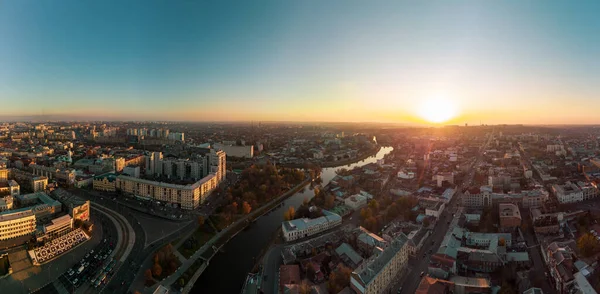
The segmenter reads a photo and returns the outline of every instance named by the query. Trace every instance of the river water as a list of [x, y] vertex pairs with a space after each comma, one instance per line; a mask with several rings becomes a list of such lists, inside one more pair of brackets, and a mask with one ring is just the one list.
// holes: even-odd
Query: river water
[[[313, 198], [314, 192], [307, 186], [302, 192], [302, 190], [285, 200], [285, 204], [260, 218], [248, 228], [242, 231], [223, 247], [224, 252], [216, 255], [210, 262], [208, 267], [199, 278], [192, 289], [191, 293], [239, 293], [247, 275], [251, 270], [255, 263], [254, 259], [269, 242], [275, 231], [280, 227], [283, 220], [283, 215], [289, 206], [299, 207], [305, 198]], [[323, 168], [321, 177], [323, 181], [322, 185], [325, 186], [335, 175], [336, 170], [343, 167], [349, 169], [378, 161], [394, 149], [391, 147], [382, 147], [378, 153], [363, 160], [349, 165], [327, 168]]]

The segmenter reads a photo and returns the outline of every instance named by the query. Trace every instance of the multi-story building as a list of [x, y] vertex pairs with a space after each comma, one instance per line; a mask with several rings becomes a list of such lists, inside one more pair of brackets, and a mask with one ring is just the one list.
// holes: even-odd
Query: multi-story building
[[93, 178], [93, 189], [95, 190], [112, 192], [116, 191], [116, 175], [112, 173], [107, 173], [109, 174], [105, 174], [97, 176]]
[[48, 184], [48, 178], [44, 176], [37, 176], [32, 173], [17, 169], [10, 169], [10, 177], [21, 183], [25, 187], [29, 189], [33, 192], [40, 192], [45, 190]]
[[0, 198], [0, 212], [9, 210], [13, 209], [14, 201], [14, 197], [10, 195], [8, 195]]
[[433, 181], [436, 181], [437, 187], [442, 187], [444, 181], [446, 181], [451, 184], [454, 184], [454, 174], [451, 172], [442, 172], [433, 176]]
[[395, 238], [384, 248], [376, 253], [367, 260], [363, 261], [360, 266], [353, 271], [351, 275], [350, 286], [353, 291], [360, 294], [367, 294], [384, 293], [393, 282], [397, 281], [397, 276], [404, 267], [406, 266], [409, 254], [409, 249], [407, 245], [408, 238], [403, 234]]
[[462, 198], [463, 206], [474, 208], [479, 208], [490, 207], [504, 203], [512, 203], [525, 208], [532, 208], [541, 207], [548, 199], [548, 192], [541, 189], [529, 190], [522, 191], [519, 193], [509, 193], [505, 194], [501, 193], [493, 193], [491, 186], [483, 186], [479, 187], [472, 187], [466, 190]]
[[204, 156], [195, 160], [163, 158], [162, 152], [153, 152], [146, 157], [146, 175], [149, 175], [157, 177], [162, 177], [180, 179], [180, 180], [189, 179], [198, 180], [210, 174], [215, 174], [219, 183], [222, 181], [226, 174], [226, 154], [222, 151], [216, 151], [212, 148], [211, 151]]
[[123, 170], [122, 172], [123, 174], [138, 178], [140, 177], [140, 167], [138, 166], [126, 166]]
[[500, 230], [507, 231], [513, 230], [518, 227], [520, 227], [522, 219], [520, 213], [518, 206], [514, 204], [510, 203], [503, 203], [499, 205]]
[[15, 196], [16, 196], [20, 194], [20, 187], [18, 183], [16, 181], [12, 180], [7, 180], [9, 181], [5, 182], [0, 181], [0, 197], [8, 195]]
[[73, 228], [73, 218], [69, 215], [65, 215], [60, 217], [52, 219], [50, 223], [43, 226], [38, 232], [37, 241], [49, 240], [63, 236], [70, 232]]
[[584, 201], [596, 198], [598, 195], [598, 189], [589, 183], [588, 183], [581, 181], [577, 182], [578, 187], [580, 188], [582, 192], [583, 200]]
[[572, 182], [567, 182], [563, 185], [556, 184], [552, 185], [552, 189], [557, 199], [561, 203], [571, 203], [583, 201], [583, 192], [579, 186]]
[[339, 215], [322, 209], [323, 216], [311, 219], [306, 218], [296, 219], [288, 221], [284, 221], [282, 224], [282, 228], [283, 236], [286, 241], [291, 241], [307, 237], [327, 230], [342, 224], [342, 219]]
[[573, 293], [569, 291], [573, 288], [575, 282], [576, 265], [575, 267], [576, 256], [575, 253], [576, 245], [573, 239], [569, 242], [553, 242], [543, 251], [545, 260], [550, 271], [550, 275], [554, 282], [555, 290], [559, 293]]
[[36, 217], [32, 210], [28, 209], [23, 210], [19, 210], [11, 211], [7, 211], [0, 213], [0, 240], [7, 240], [27, 235], [30, 235], [34, 233], [36, 229]]
[[44, 176], [51, 180], [56, 179], [60, 183], [68, 185], [73, 185], [75, 181], [76, 174], [74, 170], [66, 169], [60, 169], [52, 167], [43, 166], [35, 164], [30, 165], [33, 175]]
[[495, 175], [490, 175], [488, 178], [488, 185], [492, 187], [492, 188], [496, 188], [497, 187], [502, 189], [506, 189], [510, 188], [511, 180], [511, 175], [507, 173], [499, 173]]
[[200, 204], [204, 202], [206, 197], [216, 188], [219, 183], [215, 174], [211, 174], [192, 184], [183, 185], [173, 184], [148, 180], [121, 175], [117, 177], [116, 184], [116, 189], [123, 192], [142, 198], [168, 202], [176, 204], [185, 209], [196, 209]]
[[5, 181], [7, 181], [9, 177], [9, 170], [5, 168], [1, 168], [3, 169], [0, 169], [0, 182]]

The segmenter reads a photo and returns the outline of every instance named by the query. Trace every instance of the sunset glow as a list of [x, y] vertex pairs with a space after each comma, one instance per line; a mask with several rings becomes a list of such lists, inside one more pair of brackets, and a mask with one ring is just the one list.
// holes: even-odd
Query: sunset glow
[[457, 115], [457, 111], [456, 106], [449, 99], [441, 98], [433, 98], [424, 100], [419, 107], [418, 113], [420, 117], [431, 123], [443, 123], [453, 118]]

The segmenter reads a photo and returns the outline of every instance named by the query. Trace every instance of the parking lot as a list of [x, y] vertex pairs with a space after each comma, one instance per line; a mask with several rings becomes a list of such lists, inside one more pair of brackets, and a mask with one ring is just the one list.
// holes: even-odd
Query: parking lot
[[63, 285], [54, 285], [59, 287], [63, 287], [68, 291], [72, 293], [76, 291], [83, 293], [90, 288], [96, 288], [104, 286], [106, 279], [112, 274], [116, 261], [111, 257], [115, 244], [105, 239], [94, 249], [90, 251], [77, 263], [60, 276], [57, 282]]

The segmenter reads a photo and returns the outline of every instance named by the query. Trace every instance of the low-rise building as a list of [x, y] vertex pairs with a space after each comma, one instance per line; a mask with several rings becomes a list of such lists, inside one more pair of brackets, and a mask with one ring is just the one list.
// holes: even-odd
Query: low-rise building
[[312, 219], [304, 218], [285, 221], [282, 224], [282, 228], [283, 236], [286, 241], [291, 241], [303, 238], [325, 231], [341, 224], [342, 218], [336, 214], [322, 209], [323, 216]]
[[436, 218], [439, 218], [443, 211], [445, 207], [445, 203], [441, 201], [436, 201], [431, 204], [432, 205], [427, 206], [425, 210], [425, 214], [428, 216], [432, 216]]
[[491, 284], [489, 280], [485, 278], [481, 278], [458, 276], [454, 276], [448, 280], [454, 284], [454, 292], [452, 293], [459, 294], [463, 294], [476, 293], [480, 294], [485, 293], [492, 293], [492, 289]]

